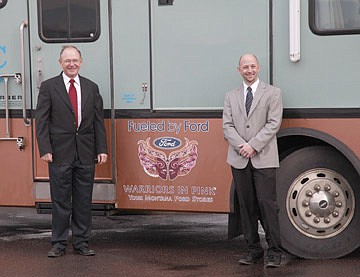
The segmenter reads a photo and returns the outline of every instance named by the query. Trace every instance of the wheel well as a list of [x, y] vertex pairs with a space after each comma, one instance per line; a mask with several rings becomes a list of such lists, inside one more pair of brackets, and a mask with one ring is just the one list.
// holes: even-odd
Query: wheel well
[[342, 142], [336, 138], [327, 133], [322, 132], [314, 129], [304, 128], [286, 128], [279, 131], [277, 136], [278, 138], [278, 148], [280, 161], [295, 151], [306, 147], [313, 146], [327, 146], [334, 149], [346, 158], [352, 165], [360, 176], [360, 161], [356, 154], [346, 145]]
[[323, 145], [324, 146], [330, 145], [319, 139], [302, 135], [295, 135], [291, 136], [286, 136], [278, 138], [278, 148], [280, 160], [284, 159], [287, 156], [295, 151], [306, 147]]

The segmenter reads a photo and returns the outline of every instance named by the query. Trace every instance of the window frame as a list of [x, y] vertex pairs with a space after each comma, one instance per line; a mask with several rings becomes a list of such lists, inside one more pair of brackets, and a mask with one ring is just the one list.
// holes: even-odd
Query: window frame
[[[43, 0], [39, 0], [37, 1], [38, 11], [38, 34], [41, 40], [47, 43], [60, 43], [83, 42], [93, 42], [99, 39], [101, 32], [101, 26], [100, 21], [101, 23], [100, 4], [100, 0], [94, 0], [95, 2], [96, 8], [95, 13], [96, 11], [95, 24], [95, 29], [94, 36], [92, 37], [70, 37], [71, 32], [70, 25], [70, 20], [68, 23], [67, 38], [64, 37], [60, 38], [49, 38], [44, 35], [43, 28], [44, 24], [43, 19], [43, 13], [42, 4]], [[70, 9], [69, 4], [69, 0], [63, 5], [65, 6], [69, 17]]]
[[309, 10], [308, 12], [309, 16], [309, 25], [310, 29], [314, 34], [322, 36], [346, 35], [360, 34], [360, 25], [359, 28], [345, 29], [340, 29], [342, 30], [336, 29], [328, 29], [326, 30], [318, 29], [315, 22], [316, 13], [315, 8], [315, 1], [317, 0], [309, 0], [309, 6], [308, 4]]

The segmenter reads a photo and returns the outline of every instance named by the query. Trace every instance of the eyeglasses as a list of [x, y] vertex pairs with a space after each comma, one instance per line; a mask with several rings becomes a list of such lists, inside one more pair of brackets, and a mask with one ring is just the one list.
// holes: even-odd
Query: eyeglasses
[[74, 60], [66, 59], [68, 60], [64, 60], [63, 63], [67, 65], [72, 64], [70, 63], [77, 64], [78, 64], [82, 61], [78, 59], [72, 59]]

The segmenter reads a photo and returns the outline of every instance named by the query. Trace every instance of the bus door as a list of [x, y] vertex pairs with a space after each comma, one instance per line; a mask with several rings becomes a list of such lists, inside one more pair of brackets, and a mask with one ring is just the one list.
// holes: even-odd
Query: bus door
[[0, 138], [0, 151], [1, 155], [0, 164], [1, 177], [0, 186], [0, 205], [5, 205], [28, 206], [33, 204], [32, 191], [32, 152], [31, 121], [27, 112], [30, 107], [30, 98], [31, 92], [30, 87], [28, 49], [28, 15], [27, 5], [25, 0], [19, 1], [0, 1], [0, 16], [1, 20], [0, 29]]
[[[108, 2], [97, 0], [75, 0], [71, 1], [53, 0], [29, 0], [31, 30], [30, 35], [32, 74], [33, 103], [35, 108], [40, 86], [43, 81], [49, 78], [60, 74], [62, 70], [58, 61], [60, 52], [63, 45], [75, 45], [82, 52], [83, 62], [79, 74], [86, 77], [97, 83], [104, 101], [105, 117], [109, 148], [110, 154], [112, 143], [111, 136], [112, 132], [110, 114], [111, 102], [110, 79], [110, 68]], [[112, 170], [113, 166], [111, 156], [107, 164], [96, 167], [95, 182], [93, 198], [93, 203], [114, 203], [115, 192]], [[47, 165], [40, 158], [36, 143], [34, 143], [34, 168], [35, 200], [39, 209], [47, 208], [50, 200]]]

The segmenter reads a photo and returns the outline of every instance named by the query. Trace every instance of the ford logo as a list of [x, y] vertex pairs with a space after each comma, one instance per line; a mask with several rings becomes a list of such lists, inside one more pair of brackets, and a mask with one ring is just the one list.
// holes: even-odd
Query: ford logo
[[178, 138], [166, 137], [160, 137], [162, 138], [158, 138], [152, 142], [157, 147], [163, 149], [171, 149], [178, 148], [182, 144], [181, 140], [177, 139]]

